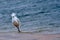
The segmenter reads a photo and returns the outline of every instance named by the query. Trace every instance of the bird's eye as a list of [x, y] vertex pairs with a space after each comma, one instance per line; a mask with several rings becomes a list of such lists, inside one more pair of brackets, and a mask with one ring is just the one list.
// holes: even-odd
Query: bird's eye
[[12, 17], [14, 17], [13, 15]]

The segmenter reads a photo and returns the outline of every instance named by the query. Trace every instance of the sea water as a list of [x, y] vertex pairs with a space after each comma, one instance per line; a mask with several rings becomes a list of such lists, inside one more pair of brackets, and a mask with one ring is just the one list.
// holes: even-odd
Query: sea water
[[18, 30], [13, 26], [11, 21], [12, 21], [11, 15], [13, 12], [17, 14], [17, 16], [20, 20], [21, 24], [20, 30], [22, 31], [29, 32], [34, 32], [47, 33], [60, 33], [60, 0], [0, 0], [0, 32], [8, 32], [13, 31], [13, 32]]

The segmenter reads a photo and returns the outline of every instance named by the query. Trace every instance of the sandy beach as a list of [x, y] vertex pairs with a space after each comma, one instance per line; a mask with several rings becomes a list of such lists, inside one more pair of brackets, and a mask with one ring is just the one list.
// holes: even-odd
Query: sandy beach
[[0, 40], [60, 40], [60, 34], [46, 34], [34, 33], [22, 32], [21, 33], [15, 32], [0, 32]]

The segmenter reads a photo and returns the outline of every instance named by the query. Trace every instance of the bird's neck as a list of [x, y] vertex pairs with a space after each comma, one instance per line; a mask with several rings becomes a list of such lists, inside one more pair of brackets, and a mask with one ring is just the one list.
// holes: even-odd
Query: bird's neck
[[15, 16], [13, 17], [11, 18], [13, 19], [17, 19], [17, 17]]

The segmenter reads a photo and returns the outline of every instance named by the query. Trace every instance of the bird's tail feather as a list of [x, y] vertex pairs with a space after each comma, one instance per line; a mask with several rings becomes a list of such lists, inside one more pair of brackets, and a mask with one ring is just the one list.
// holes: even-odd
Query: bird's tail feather
[[21, 32], [18, 26], [17, 28], [19, 33], [20, 32]]

